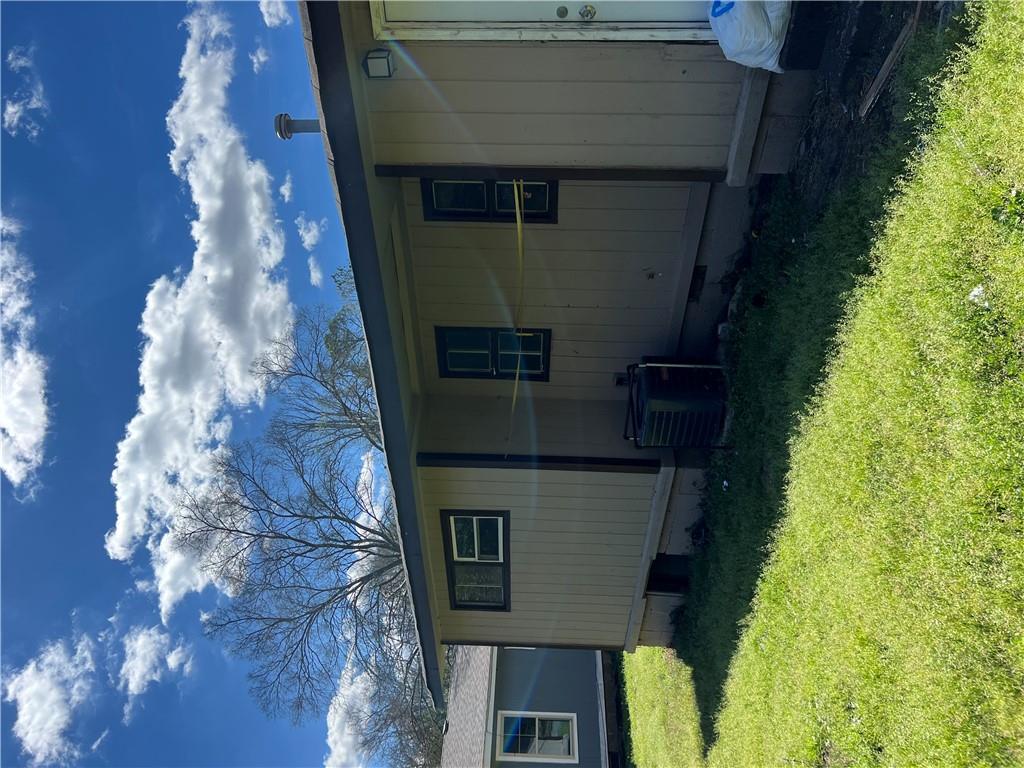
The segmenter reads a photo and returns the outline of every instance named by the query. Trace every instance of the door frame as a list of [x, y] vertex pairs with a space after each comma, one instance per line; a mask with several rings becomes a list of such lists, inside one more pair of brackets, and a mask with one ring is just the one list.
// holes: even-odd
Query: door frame
[[626, 22], [618, 23], [562, 22], [553, 23], [487, 22], [406, 22], [387, 21], [385, 11], [385, 0], [369, 0], [371, 20], [375, 39], [383, 41], [395, 40], [530, 41], [668, 41], [702, 43], [713, 43], [717, 40], [708, 23], [687, 22], [683, 23]]

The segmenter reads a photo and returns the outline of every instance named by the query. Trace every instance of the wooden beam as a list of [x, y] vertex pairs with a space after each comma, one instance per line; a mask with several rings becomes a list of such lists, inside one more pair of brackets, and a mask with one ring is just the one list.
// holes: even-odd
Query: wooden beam
[[660, 541], [676, 471], [675, 466], [665, 462], [656, 480], [652, 497], [650, 514], [640, 561], [637, 581], [635, 587], [625, 638], [624, 651], [631, 652], [635, 650], [641, 632], [646, 603], [646, 588], [650, 567], [657, 554], [658, 545]]
[[726, 171], [714, 168], [643, 168], [635, 167], [621, 168], [611, 167], [607, 168], [560, 166], [527, 167], [515, 166], [496, 166], [465, 164], [425, 164], [403, 165], [377, 164], [374, 173], [380, 177], [447, 179], [490, 179], [503, 180], [522, 179], [530, 181], [567, 180], [699, 182], [715, 183], [726, 180]]
[[663, 468], [659, 459], [635, 458], [609, 458], [593, 457], [471, 453], [451, 453], [419, 452], [416, 457], [417, 466], [422, 467], [488, 468], [495, 469], [527, 469], [560, 471], [656, 474]]
[[692, 185], [687, 205], [683, 228], [683, 239], [680, 263], [680, 268], [670, 324], [670, 338], [665, 354], [672, 357], [676, 354], [682, 332], [689, 291], [696, 263], [709, 200], [711, 185], [706, 182]]
[[725, 181], [730, 186], [746, 186], [749, 177], [754, 149], [771, 75], [767, 70], [748, 68], [745, 73], [735, 116], [732, 138], [730, 143]]

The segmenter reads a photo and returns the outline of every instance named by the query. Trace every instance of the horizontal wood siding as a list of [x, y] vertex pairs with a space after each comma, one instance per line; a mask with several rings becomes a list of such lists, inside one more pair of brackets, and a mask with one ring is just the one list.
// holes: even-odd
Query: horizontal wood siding
[[[620, 388], [620, 399], [612, 401], [584, 399], [524, 398], [517, 402], [514, 417], [510, 397], [429, 396], [423, 402], [418, 450], [426, 453], [505, 454], [634, 459], [658, 459], [658, 451], [639, 451], [621, 435], [626, 411], [625, 388]], [[609, 358], [599, 357], [573, 357], [560, 364], [582, 372], [601, 369]], [[624, 355], [617, 361], [624, 368], [630, 356]], [[619, 489], [613, 488], [607, 498], [614, 498]], [[511, 486], [505, 490], [515, 492]]]
[[[624, 389], [615, 386], [615, 375], [645, 355], [663, 355], [674, 343], [677, 332], [672, 314], [682, 300], [680, 284], [687, 281], [693, 265], [683, 254], [684, 227], [691, 186], [683, 183], [561, 181], [558, 188], [558, 224], [528, 224], [525, 230], [525, 257], [522, 326], [551, 329], [551, 380], [521, 384], [521, 396], [623, 401]], [[510, 395], [510, 382], [438, 378], [434, 326], [514, 326], [520, 276], [517, 264], [515, 227], [508, 223], [436, 222], [424, 221], [419, 180], [403, 181], [426, 391], [436, 393], [490, 396]]]
[[[641, 550], [649, 516], [652, 490], [656, 475], [507, 469], [419, 468], [423, 520], [434, 566], [432, 580], [442, 642], [451, 640], [512, 645], [573, 645], [618, 647], [623, 645], [633, 592], [639, 574]], [[509, 510], [510, 518], [511, 612], [453, 611], [449, 608], [447, 577], [444, 569], [440, 514], [442, 509]]]
[[375, 161], [379, 164], [481, 163], [491, 165], [545, 165], [591, 167], [724, 168], [744, 68], [725, 60], [718, 46], [659, 43], [563, 42], [468, 42], [458, 41], [386, 43], [373, 39], [367, 6], [361, 4], [353, 14], [360, 55], [372, 49], [391, 45], [396, 71], [391, 79], [363, 79], [373, 132]]

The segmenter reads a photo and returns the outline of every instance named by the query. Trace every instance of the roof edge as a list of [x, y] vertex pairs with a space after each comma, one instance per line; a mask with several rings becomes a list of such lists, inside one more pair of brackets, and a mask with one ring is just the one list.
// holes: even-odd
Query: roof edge
[[368, 347], [386, 457], [397, 512], [404, 569], [409, 587], [424, 680], [435, 707], [443, 706], [444, 698], [441, 673], [433, 627], [414, 488], [410, 433], [403, 416], [393, 338], [386, 308], [377, 298], [384, 293], [360, 141], [338, 2], [303, 2], [298, 3], [303, 36], [321, 127], [329, 173], [336, 192], [336, 204], [343, 224]]

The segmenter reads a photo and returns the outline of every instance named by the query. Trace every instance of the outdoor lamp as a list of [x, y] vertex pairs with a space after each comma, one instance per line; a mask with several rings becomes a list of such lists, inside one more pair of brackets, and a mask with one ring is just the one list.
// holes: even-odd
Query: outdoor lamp
[[363, 62], [364, 70], [369, 78], [375, 79], [382, 78], [390, 78], [394, 73], [391, 50], [384, 48], [370, 50], [364, 57]]

